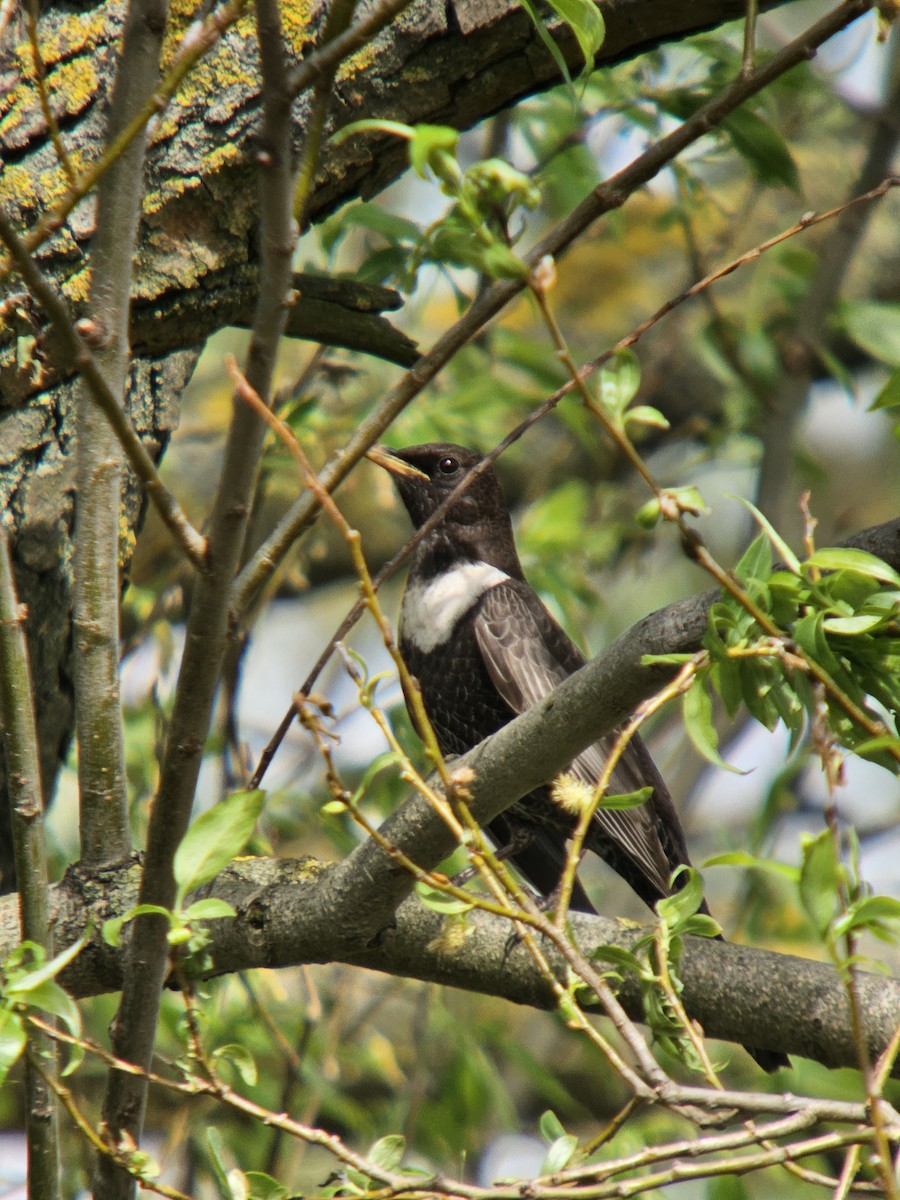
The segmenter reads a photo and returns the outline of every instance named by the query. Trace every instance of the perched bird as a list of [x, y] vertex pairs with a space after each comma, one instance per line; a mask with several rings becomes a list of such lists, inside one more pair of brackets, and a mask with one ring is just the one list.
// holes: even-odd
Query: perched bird
[[[425, 708], [443, 754], [464, 754], [545, 696], [587, 661], [525, 580], [514, 542], [510, 517], [496, 475], [488, 468], [443, 513], [415, 549], [400, 612], [400, 650], [411, 674], [418, 680]], [[635, 735], [615, 767], [608, 793], [630, 793], [651, 785], [653, 794], [640, 807], [618, 810], [599, 808], [592, 818], [584, 846], [604, 859], [650, 907], [673, 891], [669, 880], [676, 867], [690, 862], [682, 827], [666, 786], [641, 739]], [[492, 839], [543, 898], [553, 901], [567, 858], [567, 841], [577, 827], [579, 804], [591, 796], [615, 737], [614, 733], [582, 751], [561, 778], [528, 793], [487, 826]], [[368, 456], [390, 472], [415, 528], [422, 527], [481, 457], [456, 444], [433, 443], [395, 450], [379, 447]], [[590, 914], [596, 911], [577, 879], [570, 907]], [[785, 1056], [750, 1050], [767, 1071], [788, 1064]]]

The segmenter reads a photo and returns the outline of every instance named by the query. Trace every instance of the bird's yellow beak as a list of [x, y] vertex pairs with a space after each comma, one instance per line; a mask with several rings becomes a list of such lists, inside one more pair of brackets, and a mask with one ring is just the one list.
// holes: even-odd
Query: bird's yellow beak
[[428, 479], [429, 475], [394, 455], [387, 447], [378, 445], [367, 451], [366, 456], [369, 460], [395, 475], [405, 477]]

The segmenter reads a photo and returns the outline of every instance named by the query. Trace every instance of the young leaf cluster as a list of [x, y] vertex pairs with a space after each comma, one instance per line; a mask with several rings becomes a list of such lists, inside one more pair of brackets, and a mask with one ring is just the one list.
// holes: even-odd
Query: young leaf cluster
[[[852, 547], [816, 549], [802, 563], [770, 529], [758, 536], [737, 565], [735, 577], [752, 604], [748, 609], [736, 595], [727, 594], [712, 607], [704, 644], [711, 662], [711, 680], [732, 716], [742, 704], [769, 730], [783, 720], [795, 743], [824, 710], [831, 733], [844, 747], [896, 770], [900, 742], [871, 703], [876, 700], [895, 722], [900, 711], [900, 576], [880, 559]], [[761, 627], [755, 612], [781, 633], [777, 638]], [[773, 566], [772, 537], [785, 563]], [[883, 736], [873, 736], [872, 728], [884, 728]], [[814, 675], [809, 668], [811, 663], [820, 668]]]

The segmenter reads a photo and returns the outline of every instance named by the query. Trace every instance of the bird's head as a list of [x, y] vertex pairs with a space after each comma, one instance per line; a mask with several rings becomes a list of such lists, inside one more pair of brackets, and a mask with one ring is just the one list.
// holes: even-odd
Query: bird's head
[[[489, 468], [474, 479], [447, 508], [420, 544], [416, 557], [427, 555], [446, 561], [461, 560], [486, 561], [512, 574], [520, 574], [508, 512], [496, 474]], [[393, 450], [379, 446], [367, 456], [391, 473], [400, 496], [415, 527], [420, 528], [452, 494], [468, 473], [482, 462], [482, 457], [474, 451], [452, 443], [429, 443]]]

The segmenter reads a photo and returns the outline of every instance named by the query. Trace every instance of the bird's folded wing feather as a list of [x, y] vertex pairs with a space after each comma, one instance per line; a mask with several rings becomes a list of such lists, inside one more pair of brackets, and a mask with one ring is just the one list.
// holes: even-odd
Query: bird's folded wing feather
[[[535, 705], [586, 661], [544, 607], [536, 603], [526, 584], [511, 580], [486, 591], [475, 617], [475, 637], [492, 682], [511, 709], [518, 714]], [[628, 855], [664, 896], [670, 893], [669, 877], [671, 866], [660, 841], [654, 807], [650, 802], [635, 808], [618, 811], [599, 809], [594, 818], [605, 836], [613, 840]], [[615, 769], [608, 790], [611, 794], [631, 792], [649, 784], [665, 792], [665, 787], [648, 755], [643, 756], [629, 744]], [[571, 764], [568, 770], [587, 786], [595, 786], [614, 738], [610, 737], [588, 747]], [[645, 771], [644, 757], [651, 768]]]

